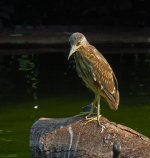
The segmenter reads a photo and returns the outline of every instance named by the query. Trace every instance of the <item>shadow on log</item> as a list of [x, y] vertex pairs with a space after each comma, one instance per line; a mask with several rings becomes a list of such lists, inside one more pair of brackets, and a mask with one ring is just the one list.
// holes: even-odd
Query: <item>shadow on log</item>
[[97, 121], [86, 123], [86, 121], [83, 117], [73, 116], [75, 117], [55, 119], [53, 118], [42, 118], [37, 121], [33, 125], [31, 129], [30, 142], [30, 149], [32, 158], [113, 158], [113, 144], [117, 141], [121, 146], [121, 158], [150, 158], [150, 139], [135, 131], [129, 128], [124, 126], [110, 121], [103, 117], [102, 116], [100, 120], [101, 126], [97, 125]]

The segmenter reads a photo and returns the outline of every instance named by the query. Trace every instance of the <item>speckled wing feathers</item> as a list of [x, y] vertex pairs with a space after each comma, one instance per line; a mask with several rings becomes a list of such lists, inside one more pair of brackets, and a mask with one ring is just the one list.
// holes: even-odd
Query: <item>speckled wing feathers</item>
[[[81, 74], [85, 73], [84, 75], [80, 76], [83, 79], [87, 86], [88, 87], [93, 91], [99, 91], [100, 95], [101, 95], [106, 99], [110, 106], [110, 107], [114, 109], [114, 106], [116, 109], [116, 106], [119, 102], [119, 98], [118, 85], [117, 80], [114, 73], [112, 69], [104, 57], [100, 53], [96, 48], [91, 45], [86, 46], [86, 48], [82, 47], [79, 50], [79, 54], [77, 53], [78, 56], [80, 53], [81, 57], [81, 58], [79, 59], [83, 61], [81, 62], [77, 58], [76, 60], [76, 64], [80, 65], [77, 68], [78, 74], [83, 73]], [[82, 70], [85, 65], [86, 67], [84, 68], [88, 70], [81, 72], [78, 71], [82, 71]], [[91, 84], [95, 84], [96, 86], [91, 86]], [[98, 89], [95, 89], [95, 87], [98, 87]], [[84, 65], [80, 66], [81, 63]], [[87, 80], [89, 77], [89, 81]], [[94, 89], [92, 88], [94, 87]], [[78, 62], [80, 63], [77, 63]]]

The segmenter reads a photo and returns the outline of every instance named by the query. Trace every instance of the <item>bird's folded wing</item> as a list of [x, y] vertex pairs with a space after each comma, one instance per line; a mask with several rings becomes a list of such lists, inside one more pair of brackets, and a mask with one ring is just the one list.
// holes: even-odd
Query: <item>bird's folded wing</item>
[[91, 52], [92, 52], [88, 58], [90, 64], [91, 72], [95, 81], [99, 86], [100, 90], [105, 92], [108, 96], [109, 98], [109, 94], [114, 95], [115, 95], [115, 94], [118, 89], [118, 85], [117, 80], [113, 71], [109, 64], [99, 51], [94, 47], [90, 45], [91, 46], [87, 49]]

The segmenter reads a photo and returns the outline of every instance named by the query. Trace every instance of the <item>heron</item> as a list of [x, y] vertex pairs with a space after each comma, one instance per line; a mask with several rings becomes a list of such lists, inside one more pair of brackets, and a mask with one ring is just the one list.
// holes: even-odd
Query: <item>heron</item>
[[[83, 34], [78, 32], [74, 32], [69, 38], [69, 40], [71, 47], [68, 57], [68, 61], [72, 55], [73, 56], [75, 61], [76, 68], [78, 76], [83, 80], [87, 88], [88, 88], [94, 93], [95, 97], [91, 105], [91, 109], [90, 110], [87, 114], [85, 118], [87, 119], [85, 120], [97, 120], [99, 125], [100, 123], [100, 116], [101, 118], [100, 111], [100, 102], [101, 98], [105, 100], [108, 104], [111, 109], [116, 110], [118, 109], [119, 101], [119, 95], [117, 78], [116, 77], [113, 70], [108, 62], [100, 52], [92, 45], [91, 45]], [[97, 116], [96, 117], [92, 117], [94, 113], [96, 107], [97, 111], [96, 112]]]

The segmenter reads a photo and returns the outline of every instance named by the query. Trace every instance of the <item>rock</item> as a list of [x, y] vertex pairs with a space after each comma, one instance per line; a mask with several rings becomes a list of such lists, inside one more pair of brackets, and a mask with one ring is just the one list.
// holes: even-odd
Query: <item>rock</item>
[[68, 118], [42, 118], [35, 122], [31, 128], [30, 143], [31, 158], [113, 158], [113, 151], [114, 147], [113, 146], [114, 142], [119, 142], [121, 148], [119, 147], [121, 151], [121, 156], [124, 158], [150, 158], [150, 139], [135, 131], [129, 128], [124, 126], [110, 121], [104, 117], [100, 117], [100, 126], [94, 121], [87, 123], [84, 117], [75, 116]]

